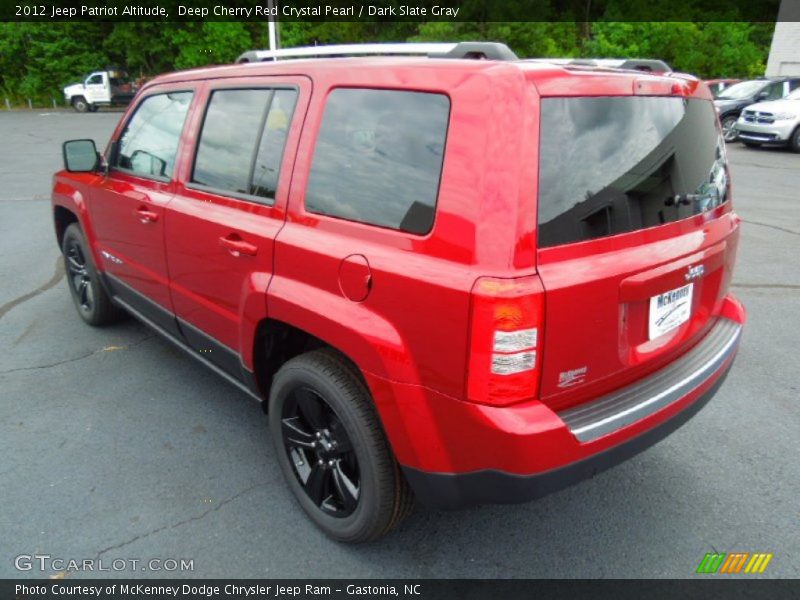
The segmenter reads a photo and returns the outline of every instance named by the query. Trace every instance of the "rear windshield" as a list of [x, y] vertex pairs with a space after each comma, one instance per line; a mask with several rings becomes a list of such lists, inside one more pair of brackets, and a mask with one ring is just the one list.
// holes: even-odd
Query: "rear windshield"
[[712, 102], [678, 97], [612, 97], [544, 98], [541, 104], [541, 148], [538, 213], [540, 247], [583, 241], [652, 227], [682, 219], [716, 207], [727, 199], [728, 180], [723, 143], [716, 126], [716, 117]]

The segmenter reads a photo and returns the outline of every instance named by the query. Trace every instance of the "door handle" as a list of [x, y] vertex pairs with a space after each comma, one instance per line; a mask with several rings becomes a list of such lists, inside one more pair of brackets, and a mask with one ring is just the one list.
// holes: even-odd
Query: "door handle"
[[135, 210], [135, 214], [139, 220], [143, 223], [153, 223], [157, 221], [159, 216], [156, 212], [150, 210], [145, 206], [140, 206]]
[[245, 241], [236, 233], [232, 233], [219, 239], [220, 245], [228, 250], [233, 256], [237, 257], [241, 255], [253, 256], [257, 255], [258, 247], [255, 245]]

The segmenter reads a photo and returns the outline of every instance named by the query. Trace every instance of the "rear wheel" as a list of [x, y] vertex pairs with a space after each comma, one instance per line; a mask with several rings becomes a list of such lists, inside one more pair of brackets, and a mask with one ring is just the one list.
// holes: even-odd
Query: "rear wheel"
[[337, 353], [327, 350], [316, 350], [289, 360], [277, 373], [272, 384], [269, 401], [269, 424], [279, 464], [296, 499], [311, 519], [327, 534], [341, 542], [362, 542], [377, 539], [392, 529], [411, 511], [413, 496], [392, 454], [366, 387], [352, 366]]
[[65, 231], [62, 246], [68, 285], [72, 297], [79, 314], [87, 324], [98, 326], [109, 324], [119, 320], [122, 314], [121, 309], [114, 305], [100, 281], [98, 273], [94, 265], [84, 236], [78, 224], [73, 222]]
[[78, 112], [84, 113], [88, 111], [90, 106], [84, 97], [80, 96], [73, 99], [72, 102], [73, 108]]
[[800, 153], [800, 125], [794, 131], [791, 136], [789, 142], [789, 147], [793, 152]]
[[738, 138], [738, 133], [735, 128], [738, 117], [734, 115], [729, 115], [722, 118], [721, 123], [725, 142], [735, 142]]

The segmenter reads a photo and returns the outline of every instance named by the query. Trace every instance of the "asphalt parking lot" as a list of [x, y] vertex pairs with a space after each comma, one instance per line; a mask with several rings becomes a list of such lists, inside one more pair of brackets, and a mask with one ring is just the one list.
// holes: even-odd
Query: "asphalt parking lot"
[[[800, 577], [800, 409], [798, 404], [800, 319], [800, 155], [774, 149], [750, 150], [737, 144], [730, 147], [736, 209], [745, 221], [734, 290], [748, 307], [749, 321], [736, 365], [716, 398], [688, 424], [654, 448], [592, 480], [531, 504], [442, 512], [419, 507], [396, 532], [378, 543], [355, 547], [339, 545], [320, 534], [293, 501], [274, 458], [263, 413], [256, 403], [133, 320], [99, 330], [84, 325], [71, 304], [53, 233], [49, 200], [51, 174], [60, 167], [62, 140], [89, 137], [104, 147], [120, 113], [4, 112], [0, 114], [0, 335], [3, 351], [0, 360], [0, 577], [53, 576], [53, 569], [19, 572], [13, 563], [18, 555], [45, 554], [64, 559], [188, 559], [195, 568], [184, 577], [692, 577], [705, 552], [773, 552], [766, 577]], [[176, 573], [143, 571], [101, 572], [101, 576], [164, 576]]]

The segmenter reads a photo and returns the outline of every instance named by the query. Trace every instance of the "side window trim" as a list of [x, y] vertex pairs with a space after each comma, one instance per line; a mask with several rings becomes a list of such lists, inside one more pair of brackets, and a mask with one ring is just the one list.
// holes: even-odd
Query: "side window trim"
[[[214, 93], [220, 91], [253, 90], [262, 90], [269, 91], [270, 95], [260, 121], [260, 128], [251, 158], [248, 180], [252, 186], [255, 167], [268, 116], [272, 106], [276, 93], [281, 90], [288, 90], [296, 92], [295, 108], [292, 112], [291, 119], [288, 126], [290, 132], [293, 125], [301, 91], [298, 85], [287, 83], [277, 83], [268, 85], [222, 85], [210, 87], [202, 108], [203, 113], [197, 133], [191, 164], [191, 168], [183, 185], [188, 189], [245, 201], [264, 206], [270, 207], [274, 206], [276, 199], [252, 194], [246, 194], [207, 185], [193, 181], [200, 144], [202, 134]], [[285, 155], [288, 133], [281, 155], [281, 163]]]
[[[275, 97], [276, 89], [270, 89], [270, 93], [260, 120], [258, 133], [255, 142], [248, 172], [248, 190], [252, 192], [255, 168], [268, 117], [270, 111]], [[275, 199], [273, 198], [264, 198], [269, 205], [274, 205]], [[252, 196], [257, 197], [253, 193]], [[289, 127], [292, 127], [290, 122]]]
[[154, 175], [148, 175], [118, 166], [116, 163], [119, 155], [119, 145], [122, 137], [140, 109], [147, 100], [155, 96], [176, 93], [188, 93], [192, 94], [189, 108], [179, 135], [178, 150], [176, 153], [176, 157], [180, 155], [180, 143], [189, 121], [189, 116], [193, 104], [198, 96], [196, 88], [190, 87], [188, 88], [183, 88], [164, 90], [156, 90], [140, 98], [137, 102], [135, 108], [120, 130], [119, 136], [112, 140], [111, 153], [107, 158], [109, 162], [109, 173], [118, 172], [134, 177], [140, 178], [149, 181], [153, 181], [161, 183], [169, 183], [175, 180], [176, 176], [176, 169], [174, 169], [170, 177], [162, 177]]

